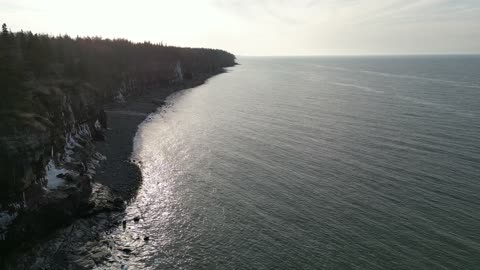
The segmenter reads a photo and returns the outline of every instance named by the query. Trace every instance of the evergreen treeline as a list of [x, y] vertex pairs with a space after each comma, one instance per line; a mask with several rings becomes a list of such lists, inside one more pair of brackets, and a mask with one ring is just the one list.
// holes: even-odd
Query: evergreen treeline
[[104, 119], [103, 105], [112, 101], [115, 96], [129, 95], [136, 91], [168, 84], [181, 78], [193, 81], [184, 85], [193, 85], [197, 82], [227, 67], [235, 64], [235, 57], [230, 53], [220, 50], [197, 48], [184, 48], [148, 43], [134, 43], [124, 39], [82, 38], [72, 38], [68, 36], [52, 36], [27, 32], [12, 32], [3, 23], [0, 36], [0, 209], [27, 196], [37, 188], [44, 173], [46, 164], [54, 153], [63, 153], [67, 135], [80, 125], [87, 125], [94, 131], [97, 119]]
[[11, 32], [4, 23], [0, 37], [0, 89], [1, 93], [0, 106], [0, 111], [17, 110], [22, 100], [27, 99], [29, 87], [36, 82], [59, 80], [80, 81], [88, 84], [102, 92], [102, 96], [111, 97], [118, 88], [120, 83], [133, 79], [144, 83], [150, 81], [169, 81], [176, 64], [180, 61], [185, 78], [191, 78], [193, 74], [209, 72], [228, 66], [234, 65], [235, 56], [222, 50], [208, 49], [182, 48], [149, 43], [134, 43], [124, 39], [105, 39], [97, 37], [73, 38], [66, 36], [52, 36], [27, 32]]

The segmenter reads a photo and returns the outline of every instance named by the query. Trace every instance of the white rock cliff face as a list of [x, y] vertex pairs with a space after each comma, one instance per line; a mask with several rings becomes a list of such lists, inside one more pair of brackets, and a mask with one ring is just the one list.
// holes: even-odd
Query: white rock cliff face
[[58, 175], [64, 175], [70, 172], [65, 169], [60, 167], [58, 167], [54, 164], [53, 160], [50, 160], [46, 167], [46, 172], [45, 179], [47, 182], [46, 186], [48, 190], [52, 190], [56, 189], [61, 186], [65, 185], [66, 181], [62, 178], [58, 177]]
[[49, 197], [65, 188], [78, 188], [80, 193], [87, 191], [89, 183], [84, 177], [91, 177], [95, 173], [95, 169], [104, 158], [96, 152], [93, 143], [95, 136], [102, 133], [101, 111], [95, 96], [86, 89], [80, 86], [73, 93], [56, 91], [47, 92], [46, 97], [40, 101], [45, 108], [44, 117], [31, 118], [27, 124], [34, 124], [41, 128], [33, 129], [26, 125], [26, 131], [19, 131], [0, 138], [1, 149], [0, 154], [8, 165], [2, 169], [6, 172], [1, 174], [3, 185], [0, 198], [0, 238], [2, 242], [9, 239], [9, 234], [13, 227], [18, 223], [18, 219], [25, 213], [36, 211], [51, 200]]
[[174, 81], [183, 81], [184, 77], [183, 79], [183, 74], [182, 65], [180, 61], [178, 61], [175, 66], [174, 71], [176, 78]]

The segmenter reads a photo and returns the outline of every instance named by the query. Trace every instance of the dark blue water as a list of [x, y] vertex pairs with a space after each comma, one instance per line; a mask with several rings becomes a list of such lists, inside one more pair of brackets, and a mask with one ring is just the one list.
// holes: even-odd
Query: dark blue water
[[[443, 57], [239, 58], [240, 65], [212, 79], [205, 85], [181, 93], [170, 99], [170, 105], [140, 127], [136, 138], [135, 157], [141, 160], [144, 182], [137, 199], [127, 208], [129, 218], [140, 214], [143, 220], [126, 231], [119, 229], [114, 235], [121, 244], [134, 247], [134, 254], [120, 256], [118, 260], [135, 267], [149, 269], [480, 269], [480, 57], [466, 56]], [[151, 241], [135, 240], [138, 235], [150, 235]]]

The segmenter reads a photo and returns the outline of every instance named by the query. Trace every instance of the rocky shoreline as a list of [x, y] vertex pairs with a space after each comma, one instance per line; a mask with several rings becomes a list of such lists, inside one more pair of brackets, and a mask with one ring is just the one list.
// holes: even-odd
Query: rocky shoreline
[[[130, 156], [133, 149], [133, 140], [139, 124], [143, 122], [147, 116], [163, 105], [167, 97], [173, 93], [203, 84], [207, 79], [225, 71], [218, 70], [207, 74], [199, 74], [189, 80], [175, 83], [145, 91], [141, 95], [132, 96], [126, 101], [112, 103], [105, 106], [105, 111], [108, 125], [104, 131], [105, 140], [95, 142], [96, 151], [100, 152], [107, 159], [99, 161], [100, 165], [90, 184], [85, 192], [89, 192], [88, 200], [83, 203], [81, 207], [76, 205], [71, 207], [78, 210], [64, 227], [56, 230], [41, 239], [31, 241], [11, 252], [6, 258], [1, 266], [5, 269], [89, 269], [96, 268], [101, 269], [107, 265], [119, 261], [118, 254], [128, 256], [132, 251], [130, 247], [119, 246], [107, 237], [111, 230], [120, 226], [126, 227], [127, 223], [137, 221], [125, 219], [124, 210], [127, 204], [134, 198], [142, 182], [140, 169], [134, 160], [130, 160]], [[67, 196], [59, 201], [58, 208], [71, 197]], [[148, 242], [149, 235], [142, 240]]]

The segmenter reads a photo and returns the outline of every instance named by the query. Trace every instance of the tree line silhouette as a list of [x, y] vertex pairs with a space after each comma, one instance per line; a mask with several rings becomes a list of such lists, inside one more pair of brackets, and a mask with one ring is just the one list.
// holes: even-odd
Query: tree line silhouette
[[87, 83], [99, 91], [106, 98], [110, 98], [114, 95], [121, 83], [133, 79], [142, 83], [155, 82], [167, 82], [172, 79], [175, 65], [181, 64], [183, 74], [186, 79], [192, 78], [195, 74], [212, 72], [235, 64], [235, 56], [223, 50], [199, 48], [185, 48], [169, 46], [147, 42], [135, 43], [125, 39], [106, 39], [98, 37], [82, 37], [72, 38], [68, 35], [58, 36], [52, 36], [44, 34], [35, 34], [29, 31], [11, 32], [4, 23], [0, 37], [0, 72], [1, 110], [7, 110], [18, 109], [19, 103], [28, 97], [29, 90], [37, 84], [47, 81], [75, 81]]

